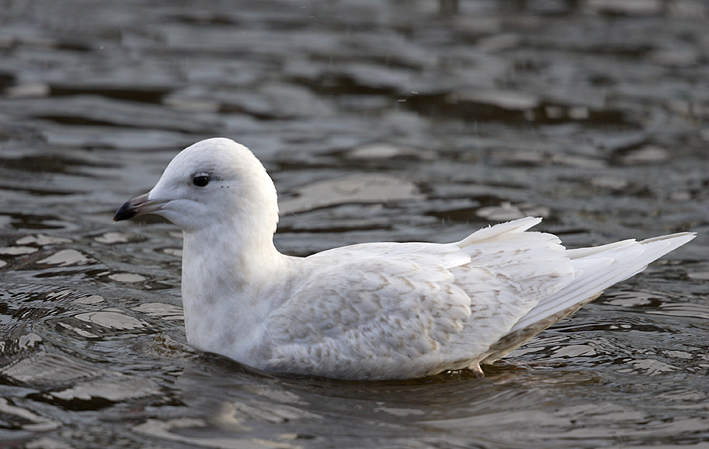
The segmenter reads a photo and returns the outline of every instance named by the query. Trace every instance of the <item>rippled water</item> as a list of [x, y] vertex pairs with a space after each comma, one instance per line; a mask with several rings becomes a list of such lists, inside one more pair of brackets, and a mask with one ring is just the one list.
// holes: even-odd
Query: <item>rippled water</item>
[[[0, 21], [0, 446], [35, 448], [104, 447], [224, 447], [229, 448], [418, 447], [707, 447], [709, 439], [709, 261], [709, 26], [709, 4], [702, 1], [479, 1], [250, 2], [142, 1], [94, 2], [5, 1]], [[272, 173], [281, 196], [282, 216], [276, 245], [287, 254], [304, 255], [343, 244], [382, 240], [452, 241], [486, 224], [530, 214], [547, 218], [541, 228], [559, 234], [570, 247], [686, 230], [699, 231], [698, 238], [549, 330], [489, 370], [484, 380], [462, 372], [409, 381], [367, 383], [266, 375], [185, 346], [179, 293], [181, 236], [174, 227], [158, 220], [113, 225], [112, 214], [122, 202], [149, 189], [178, 149], [215, 134], [231, 137], [251, 147]]]

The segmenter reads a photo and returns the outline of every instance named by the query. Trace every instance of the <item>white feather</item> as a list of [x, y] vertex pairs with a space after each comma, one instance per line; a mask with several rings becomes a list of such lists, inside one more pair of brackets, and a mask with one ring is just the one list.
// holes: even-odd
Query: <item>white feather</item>
[[593, 248], [586, 248], [566, 251], [577, 274], [576, 278], [559, 292], [543, 300], [513, 326], [511, 332], [524, 328], [551, 315], [557, 314], [587, 299], [596, 296], [605, 289], [644, 270], [648, 264], [690, 241], [695, 237], [695, 233], [681, 233], [649, 239], [639, 242], [628, 240]]

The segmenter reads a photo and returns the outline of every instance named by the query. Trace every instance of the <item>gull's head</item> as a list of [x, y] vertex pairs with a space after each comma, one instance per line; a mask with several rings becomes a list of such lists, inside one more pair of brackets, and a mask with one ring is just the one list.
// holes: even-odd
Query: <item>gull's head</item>
[[240, 228], [250, 224], [271, 233], [275, 232], [278, 215], [276, 192], [272, 181], [259, 161], [246, 147], [226, 138], [212, 138], [198, 142], [179, 153], [169, 164], [158, 182], [152, 190], [123, 204], [115, 214], [114, 221], [119, 221], [145, 214], [157, 214], [169, 220], [186, 232], [196, 232], [219, 224]]

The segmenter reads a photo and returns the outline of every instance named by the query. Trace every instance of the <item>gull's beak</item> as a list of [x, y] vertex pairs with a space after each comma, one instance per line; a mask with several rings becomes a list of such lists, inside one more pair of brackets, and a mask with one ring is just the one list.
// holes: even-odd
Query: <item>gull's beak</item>
[[152, 213], [160, 210], [165, 202], [163, 201], [148, 200], [148, 193], [146, 193], [130, 200], [123, 204], [116, 212], [114, 218], [114, 222], [125, 220], [141, 215]]

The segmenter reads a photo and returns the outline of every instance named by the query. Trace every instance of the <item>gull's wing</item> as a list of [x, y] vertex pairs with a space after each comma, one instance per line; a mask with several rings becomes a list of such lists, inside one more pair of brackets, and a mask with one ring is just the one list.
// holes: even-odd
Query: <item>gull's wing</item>
[[513, 325], [543, 299], [556, 293], [574, 278], [574, 270], [557, 237], [548, 234], [523, 232], [533, 224], [523, 220], [515, 225], [507, 223], [478, 231], [478, 238], [465, 240], [456, 244], [394, 243], [363, 244], [326, 251], [307, 258], [302, 268], [303, 278], [293, 288], [289, 299], [270, 316], [266, 324], [271, 339], [272, 355], [267, 368], [279, 371], [302, 372], [345, 378], [397, 378], [424, 376], [448, 369], [458, 369], [474, 366], [496, 341], [509, 332]]

